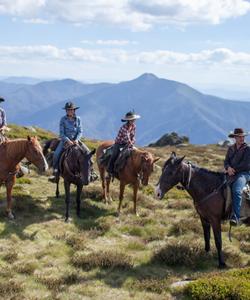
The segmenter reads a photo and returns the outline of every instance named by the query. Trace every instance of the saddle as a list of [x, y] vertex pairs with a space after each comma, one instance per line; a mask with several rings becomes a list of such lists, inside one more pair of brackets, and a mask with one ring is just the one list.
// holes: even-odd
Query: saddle
[[[250, 182], [247, 182], [247, 183], [243, 189], [242, 194], [241, 212], [240, 213], [241, 219], [246, 219], [250, 218]], [[225, 216], [229, 218], [232, 212], [232, 193], [230, 185], [228, 185], [228, 183], [224, 189], [225, 207]]]
[[[132, 149], [127, 147], [121, 147], [120, 150], [120, 152], [117, 159], [116, 160], [114, 166], [114, 173], [117, 174], [125, 167], [127, 160], [130, 156], [132, 152]], [[113, 145], [111, 145], [111, 146], [103, 150], [103, 154], [102, 155], [99, 159], [99, 163], [105, 166], [106, 167], [108, 167], [110, 159], [112, 155], [113, 149]]]

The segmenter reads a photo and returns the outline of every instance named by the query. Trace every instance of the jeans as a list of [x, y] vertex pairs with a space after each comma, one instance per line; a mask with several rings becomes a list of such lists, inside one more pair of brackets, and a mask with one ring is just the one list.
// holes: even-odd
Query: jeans
[[59, 165], [59, 163], [60, 157], [63, 151], [64, 147], [64, 142], [65, 141], [61, 140], [58, 145], [53, 155], [53, 169], [55, 169], [53, 170], [58, 169]]
[[107, 169], [108, 173], [113, 173], [114, 171], [114, 166], [115, 162], [118, 157], [120, 152], [120, 148], [122, 148], [127, 144], [114, 144], [113, 147], [111, 156], [108, 167]]
[[238, 174], [235, 181], [233, 182], [232, 187], [233, 208], [233, 216], [234, 214], [239, 221], [240, 215], [241, 206], [242, 198], [242, 191], [248, 180], [249, 182], [250, 178], [250, 172], [242, 172]]

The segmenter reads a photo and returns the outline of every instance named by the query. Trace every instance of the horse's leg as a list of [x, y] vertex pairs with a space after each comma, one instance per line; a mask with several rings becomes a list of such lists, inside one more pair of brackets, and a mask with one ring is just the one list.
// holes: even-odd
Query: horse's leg
[[110, 177], [106, 177], [105, 182], [105, 201], [108, 202], [106, 201], [111, 202], [112, 200], [112, 199], [110, 195], [110, 185], [111, 179]]
[[98, 165], [101, 180], [102, 186], [102, 199], [103, 199], [106, 204], [107, 202], [107, 198], [105, 184], [105, 169], [103, 167], [99, 166]]
[[120, 182], [120, 189], [119, 200], [118, 210], [117, 212], [119, 216], [121, 208], [121, 207], [124, 194], [125, 187], [125, 183], [121, 181]]
[[137, 206], [136, 208], [137, 204], [137, 195], [139, 184], [137, 183], [136, 182], [133, 186], [133, 194], [134, 210], [134, 214], [138, 216], [137, 211]]
[[14, 183], [15, 179], [12, 180], [7, 182], [6, 186], [7, 196], [7, 215], [9, 219], [14, 219], [14, 216], [12, 212], [12, 190]]
[[205, 251], [208, 252], [210, 251], [210, 227], [211, 227], [209, 223], [207, 222], [200, 216], [201, 221], [203, 229], [204, 234], [205, 246]]
[[80, 208], [81, 196], [83, 185], [79, 184], [81, 185], [77, 185], [77, 197], [76, 195], [77, 208], [76, 212], [78, 217], [80, 218]]
[[69, 182], [65, 180], [64, 180], [65, 196], [66, 209], [65, 218], [65, 222], [67, 222], [69, 217], [69, 213], [70, 197], [70, 182]]
[[222, 245], [221, 228], [221, 223], [219, 219], [216, 219], [211, 222], [211, 223], [213, 230], [214, 235], [215, 243], [217, 249], [219, 264], [219, 268], [225, 268], [226, 266], [224, 259], [224, 257], [222, 251]]
[[59, 186], [60, 176], [58, 176], [58, 178], [56, 180], [56, 198], [59, 198], [59, 194], [60, 196], [59, 191]]

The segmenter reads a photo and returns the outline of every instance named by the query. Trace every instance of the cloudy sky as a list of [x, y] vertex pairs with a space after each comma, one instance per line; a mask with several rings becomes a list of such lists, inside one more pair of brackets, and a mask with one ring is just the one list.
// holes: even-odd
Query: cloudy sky
[[187, 83], [193, 85], [206, 85], [211, 87], [215, 85], [232, 86], [247, 88], [250, 82], [250, 1], [240, 0], [87, 0], [0, 0], [0, 76], [31, 76], [41, 78], [73, 78], [91, 82], [107, 81], [116, 82], [131, 79], [145, 72], [153, 73], [158, 76]]

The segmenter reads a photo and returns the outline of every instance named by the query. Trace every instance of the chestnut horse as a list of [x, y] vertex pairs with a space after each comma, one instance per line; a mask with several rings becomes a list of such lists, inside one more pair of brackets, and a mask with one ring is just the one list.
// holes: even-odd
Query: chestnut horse
[[48, 166], [45, 158], [43, 154], [42, 149], [36, 137], [24, 139], [9, 140], [0, 146], [0, 185], [5, 184], [7, 192], [7, 213], [9, 218], [11, 219], [15, 218], [12, 212], [12, 188], [15, 183], [16, 175], [19, 169], [19, 164], [22, 159], [25, 158], [31, 163], [32, 163], [42, 172], [47, 170]]
[[[133, 187], [133, 192], [134, 214], [137, 214], [136, 210], [137, 194], [140, 182], [144, 185], [148, 185], [149, 177], [153, 171], [153, 166], [155, 162], [159, 160], [159, 158], [154, 158], [150, 152], [144, 151], [134, 148], [132, 151], [131, 155], [127, 160], [125, 167], [119, 172], [117, 177], [120, 181], [120, 189], [118, 211], [119, 216], [125, 188], [126, 184], [131, 184]], [[113, 144], [113, 140], [104, 142], [97, 148], [96, 157], [102, 183], [103, 197], [106, 202], [111, 200], [109, 192], [110, 180], [112, 180], [108, 177], [105, 177], [106, 171], [106, 167], [100, 163], [99, 159], [103, 154], [104, 149], [109, 147]]]
[[225, 212], [225, 200], [223, 192], [223, 188], [226, 184], [224, 173], [211, 171], [203, 168], [200, 168], [184, 161], [184, 157], [180, 158], [176, 157], [175, 153], [173, 152], [168, 160], [164, 164], [157, 188], [157, 197], [162, 199], [167, 192], [180, 182], [185, 190], [190, 194], [194, 201], [194, 205], [200, 217], [204, 233], [205, 247], [206, 252], [210, 251], [210, 227], [212, 227], [218, 255], [219, 267], [223, 269], [226, 265], [223, 257], [222, 250], [221, 223], [222, 219], [227, 219], [229, 211]]

